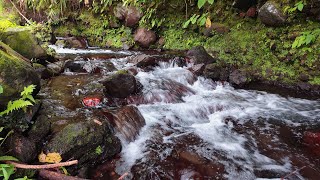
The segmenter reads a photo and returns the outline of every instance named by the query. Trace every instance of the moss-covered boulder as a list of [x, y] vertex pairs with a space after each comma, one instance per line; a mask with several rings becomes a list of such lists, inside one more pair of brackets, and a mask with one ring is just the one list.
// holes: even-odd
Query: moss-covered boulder
[[70, 124], [60, 131], [58, 133], [54, 134], [52, 139], [48, 143], [44, 149], [48, 152], [59, 152], [64, 160], [73, 159], [79, 160], [79, 164], [75, 167], [69, 169], [73, 174], [76, 173], [75, 170], [93, 165], [100, 162], [104, 159], [109, 158], [120, 152], [121, 148], [121, 144], [119, 139], [112, 134], [112, 131], [109, 127], [108, 123], [97, 124], [92, 121], [90, 122], [82, 122]]
[[0, 94], [0, 109], [4, 107], [9, 101], [14, 99], [20, 97], [20, 92], [27, 86], [32, 84], [36, 85], [36, 90], [34, 91], [35, 95], [40, 89], [40, 79], [39, 77], [31, 65], [27, 62], [28, 60], [23, 57], [13, 50], [7, 45], [0, 41], [0, 84], [3, 86], [4, 92], [3, 94]]
[[13, 49], [25, 57], [30, 59], [35, 58], [46, 58], [47, 54], [45, 50], [40, 46], [35, 36], [32, 32], [32, 28], [28, 27], [10, 27], [5, 30], [0, 38], [2, 39], [2, 41], [8, 45]]

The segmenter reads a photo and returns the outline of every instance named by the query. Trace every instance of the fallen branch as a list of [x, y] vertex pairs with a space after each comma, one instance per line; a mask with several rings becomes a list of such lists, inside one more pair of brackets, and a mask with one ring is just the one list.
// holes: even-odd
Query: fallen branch
[[60, 167], [65, 166], [69, 166], [74, 165], [78, 163], [78, 160], [72, 160], [74, 161], [69, 161], [65, 162], [52, 164], [38, 165], [32, 165], [22, 164], [17, 162], [11, 161], [5, 161], [5, 163], [14, 165], [16, 168], [27, 169], [47, 169]]
[[285, 176], [280, 179], [282, 180], [286, 180], [284, 179], [298, 172], [306, 167], [307, 166], [304, 166], [296, 170]]
[[39, 171], [39, 176], [45, 179], [54, 180], [84, 180], [86, 179], [70, 176], [69, 176], [59, 173], [43, 169]]

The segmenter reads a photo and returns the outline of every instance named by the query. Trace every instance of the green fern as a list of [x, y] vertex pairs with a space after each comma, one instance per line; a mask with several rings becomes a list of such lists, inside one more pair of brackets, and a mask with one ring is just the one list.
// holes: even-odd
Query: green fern
[[[32, 93], [34, 90], [36, 86], [34, 85], [29, 85], [28, 87], [24, 87], [24, 89], [21, 93], [21, 98], [17, 100], [8, 102], [6, 110], [0, 112], [0, 116], [5, 115], [3, 114], [8, 114], [16, 110], [22, 109], [22, 110], [26, 111], [26, 109], [28, 106], [32, 106], [35, 101], [35, 100], [32, 95]], [[0, 95], [3, 91], [2, 86], [0, 86]]]

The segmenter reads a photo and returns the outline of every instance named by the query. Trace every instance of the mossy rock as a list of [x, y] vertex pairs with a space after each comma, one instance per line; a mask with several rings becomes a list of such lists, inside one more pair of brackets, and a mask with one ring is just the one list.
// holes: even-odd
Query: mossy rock
[[13, 50], [8, 46], [0, 41], [0, 83], [3, 87], [4, 93], [0, 95], [0, 109], [3, 109], [4, 107], [9, 101], [20, 97], [20, 92], [27, 86], [32, 84], [36, 85], [36, 89], [34, 92], [35, 95], [40, 89], [40, 79], [39, 77], [31, 65], [27, 62], [28, 60], [23, 57]]
[[[77, 167], [73, 167], [69, 170], [73, 171], [73, 170], [88, 166], [93, 165], [99, 162], [105, 158], [109, 158], [120, 152], [121, 148], [120, 140], [112, 134], [112, 131], [106, 123], [100, 125], [93, 122], [80, 122], [67, 125], [66, 127], [54, 135], [53, 137], [48, 143], [45, 149], [48, 152], [59, 152], [64, 160], [73, 159], [79, 160]], [[98, 154], [96, 148], [101, 150]]]
[[8, 45], [13, 49], [25, 57], [30, 59], [35, 58], [43, 58], [47, 57], [47, 53], [38, 43], [36, 38], [32, 32], [32, 28], [28, 27], [10, 27], [5, 30], [1, 37], [2, 41]]

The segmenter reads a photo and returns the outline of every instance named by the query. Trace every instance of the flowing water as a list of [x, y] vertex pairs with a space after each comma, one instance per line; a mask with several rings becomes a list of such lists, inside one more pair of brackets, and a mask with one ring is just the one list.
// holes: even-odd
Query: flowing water
[[[303, 143], [303, 136], [306, 131], [319, 132], [320, 128], [320, 101], [281, 97], [281, 96], [264, 92], [235, 89], [227, 83], [214, 81], [196, 76], [188, 70], [189, 64], [185, 67], [178, 67], [174, 61], [167, 60], [150, 70], [137, 69], [136, 79], [143, 85], [143, 93], [137, 97], [131, 97], [126, 100], [132, 104], [136, 105], [145, 119], [146, 125], [141, 129], [137, 138], [129, 143], [118, 131], [118, 136], [122, 142], [122, 152], [118, 157], [98, 167], [93, 174], [93, 179], [117, 179], [120, 175], [125, 174], [125, 179], [248, 179], [292, 179], [320, 179], [319, 155]], [[124, 51], [119, 52], [95, 49], [86, 50], [64, 49], [54, 47], [62, 57], [84, 62], [87, 66], [87, 73], [75, 73], [67, 70], [62, 76], [53, 78], [57, 87], [63, 82], [61, 86], [71, 87], [67, 93], [72, 93], [74, 98], [80, 98], [81, 94], [88, 95], [91, 87], [105, 76], [114, 73], [104, 69], [104, 62], [109, 61], [118, 69], [127, 69], [132, 68], [133, 64], [127, 62], [130, 57], [141, 53]], [[64, 103], [64, 108], [79, 111], [81, 104], [69, 106]], [[94, 86], [94, 94], [103, 94], [98, 85]], [[82, 81], [76, 85], [67, 86], [74, 81]], [[97, 67], [101, 68], [99, 72], [91, 71]]]

